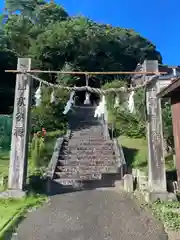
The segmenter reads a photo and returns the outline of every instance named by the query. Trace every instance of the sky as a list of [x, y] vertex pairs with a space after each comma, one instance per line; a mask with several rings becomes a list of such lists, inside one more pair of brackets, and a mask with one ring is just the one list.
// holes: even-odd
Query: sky
[[[156, 45], [157, 49], [161, 54], [163, 58], [163, 63], [172, 66], [180, 65], [180, 0], [111, 0], [56, 0], [56, 4], [57, 3], [64, 7], [67, 12], [72, 16], [79, 14], [90, 18], [100, 23], [111, 24], [112, 26], [116, 26], [124, 28], [129, 28], [133, 29], [141, 35], [149, 40]], [[3, 4], [4, 0], [0, 0], [0, 9], [3, 9]]]

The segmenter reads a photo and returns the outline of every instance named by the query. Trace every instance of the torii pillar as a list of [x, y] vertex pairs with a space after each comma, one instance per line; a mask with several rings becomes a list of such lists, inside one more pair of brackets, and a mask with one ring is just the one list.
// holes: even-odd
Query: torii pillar
[[[27, 170], [28, 156], [28, 151], [29, 129], [30, 114], [31, 94], [31, 89], [32, 81], [30, 77], [22, 73], [18, 73], [16, 80], [15, 97], [14, 104], [13, 121], [12, 132], [11, 147], [10, 160], [9, 171], [8, 188], [12, 194], [12, 197], [19, 197], [24, 195], [23, 191], [26, 183]], [[30, 70], [31, 64], [31, 58], [18, 58], [17, 70], [21, 71], [26, 70]]]
[[[146, 98], [147, 120], [147, 129], [148, 151], [148, 187], [147, 200], [166, 199], [168, 198], [166, 179], [165, 163], [163, 143], [162, 119], [161, 106], [161, 99], [157, 98], [157, 94], [161, 89], [163, 87], [170, 83], [162, 80], [159, 80], [158, 76], [150, 81], [151, 76], [145, 76], [145, 81], [149, 81], [146, 87]], [[150, 60], [145, 60], [143, 66], [143, 71], [148, 72], [158, 72], [158, 61]]]

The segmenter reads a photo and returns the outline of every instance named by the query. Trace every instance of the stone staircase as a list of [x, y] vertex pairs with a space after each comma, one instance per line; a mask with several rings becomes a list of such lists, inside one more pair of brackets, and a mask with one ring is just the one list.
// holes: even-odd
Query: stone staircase
[[105, 176], [117, 175], [119, 169], [119, 165], [118, 161], [115, 156], [113, 142], [110, 138], [104, 139], [104, 128], [102, 123], [94, 118], [94, 112], [95, 108], [91, 106], [84, 105], [82, 106], [77, 106], [73, 107], [72, 112], [69, 123], [70, 133], [69, 139], [64, 142], [60, 152], [59, 158], [56, 166], [54, 174], [53, 179], [56, 183], [64, 187], [82, 187], [88, 186], [93, 184], [96, 185], [100, 184], [103, 180]]

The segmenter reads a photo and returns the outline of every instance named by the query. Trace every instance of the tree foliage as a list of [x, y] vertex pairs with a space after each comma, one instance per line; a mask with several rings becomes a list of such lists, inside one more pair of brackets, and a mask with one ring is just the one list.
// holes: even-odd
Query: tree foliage
[[36, 132], [42, 130], [40, 129], [44, 128], [48, 131], [54, 131], [58, 129], [63, 131], [66, 127], [67, 120], [65, 115], [63, 115], [63, 113], [64, 107], [67, 101], [68, 96], [68, 92], [67, 91], [59, 90], [54, 91], [56, 101], [54, 102], [56, 103], [51, 103], [50, 99], [53, 89], [47, 88], [43, 88], [42, 91], [41, 102], [40, 106], [36, 107], [32, 107], [32, 116], [31, 118], [32, 132]]
[[[107, 102], [109, 117], [109, 128], [114, 129], [114, 133], [116, 136], [123, 135], [134, 138], [146, 138], [146, 134], [147, 132], [146, 128], [147, 124], [146, 107], [145, 98], [145, 89], [140, 89], [136, 91], [134, 98], [135, 106], [135, 113], [130, 113], [128, 109], [128, 94], [124, 93], [119, 94], [119, 98], [120, 102], [118, 107], [114, 108], [116, 94], [112, 93], [108, 94], [107, 98]], [[172, 125], [171, 108], [170, 100], [169, 102], [167, 99], [162, 100], [162, 107], [163, 137], [166, 142], [167, 146], [167, 150], [171, 152], [174, 148], [174, 141]], [[125, 82], [116, 80], [106, 84], [102, 87], [105, 89], [110, 88], [118, 88], [126, 84]]]
[[[6, 0], [6, 8], [0, 19], [1, 20], [0, 29], [0, 69], [1, 73], [0, 98], [5, 104], [1, 105], [0, 112], [7, 113], [13, 105], [14, 90], [15, 82], [15, 75], [4, 73], [4, 69], [16, 69], [17, 57], [32, 57], [32, 68], [37, 68], [58, 70], [75, 71], [130, 71], [134, 70], [137, 64], [142, 62], [146, 59], [158, 60], [160, 64], [162, 60], [161, 54], [156, 50], [156, 46], [146, 39], [131, 29], [127, 29], [104, 24], [99, 24], [87, 18], [80, 16], [71, 18], [66, 11], [60, 6], [54, 3], [48, 3], [42, 0]], [[60, 123], [65, 124], [65, 120], [62, 116], [62, 110], [67, 96], [59, 101], [55, 108], [49, 102], [50, 93], [48, 93], [45, 101], [40, 108], [33, 109], [33, 127], [37, 130], [42, 127], [53, 128], [63, 128]], [[138, 134], [144, 135], [145, 131], [143, 125], [145, 121], [144, 116], [144, 101], [142, 93], [137, 93], [138, 114], [132, 115], [127, 112], [123, 112], [117, 109], [115, 114], [117, 122], [120, 121], [121, 133], [129, 126], [129, 134], [138, 136]], [[71, 85], [85, 85], [85, 78], [81, 76], [74, 77], [74, 76], [61, 75], [57, 76], [51, 75], [45, 75], [40, 76], [52, 82]], [[116, 76], [103, 76], [101, 77], [90, 77], [90, 85], [99, 87], [105, 83], [107, 88]], [[126, 78], [119, 79], [111, 84], [119, 85], [126, 84]], [[115, 97], [109, 94], [109, 105], [113, 98]], [[55, 117], [48, 118], [50, 115]]]
[[[145, 138], [146, 136], [146, 122], [145, 101], [145, 94], [144, 89], [139, 89], [135, 94], [134, 100], [135, 104], [135, 111], [134, 113], [130, 113], [128, 109], [128, 102], [129, 94], [125, 93], [120, 93], [116, 95], [116, 94], [112, 93], [108, 94], [107, 99], [107, 104], [109, 116], [110, 128], [114, 129], [114, 133], [116, 136], [123, 135], [135, 138]], [[104, 85], [104, 89], [109, 88], [118, 88], [126, 85], [125, 81], [122, 81], [116, 80], [109, 83], [108, 83]], [[116, 96], [120, 97], [119, 98], [119, 105], [118, 107], [114, 107], [115, 99]]]
[[[46, 68], [56, 70], [60, 70], [70, 66], [75, 70], [88, 71], [117, 71], [134, 70], [138, 62], [141, 62], [145, 59], [157, 59], [160, 63], [162, 60], [161, 56], [154, 45], [133, 30], [102, 24], [98, 24], [90, 19], [80, 16], [71, 18], [65, 10], [60, 6], [54, 3], [50, 3], [40, 0], [6, 0], [6, 10], [1, 18], [2, 20], [0, 35], [0, 47], [7, 49], [6, 54], [22, 57], [32, 57], [32, 67], [37, 68]], [[75, 78], [66, 77], [66, 81], [70, 84], [80, 84], [84, 83], [85, 79], [81, 77]], [[109, 76], [102, 77], [97, 85], [104, 83], [104, 79], [111, 78]], [[52, 76], [51, 81], [56, 81], [56, 77]], [[16, 64], [12, 67], [16, 69]], [[7, 62], [7, 65], [11, 63]], [[45, 77], [50, 77], [46, 75]]]
[[171, 108], [171, 104], [169, 100], [168, 102], [167, 99], [163, 101], [162, 102], [162, 110], [163, 108], [162, 115], [163, 123], [164, 137], [167, 141], [168, 146], [172, 148], [173, 150], [174, 146], [174, 138], [172, 124]]

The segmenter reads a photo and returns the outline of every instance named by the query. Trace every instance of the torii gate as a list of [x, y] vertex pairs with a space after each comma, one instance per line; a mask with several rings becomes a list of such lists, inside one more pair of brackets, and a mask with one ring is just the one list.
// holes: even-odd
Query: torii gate
[[[26, 181], [27, 170], [28, 136], [30, 114], [31, 96], [31, 91], [32, 83], [31, 78], [25, 71], [33, 73], [38, 72], [49, 73], [49, 71], [34, 70], [30, 71], [31, 63], [31, 58], [19, 58], [18, 61], [17, 70], [8, 70], [5, 72], [16, 72], [17, 74], [15, 97], [14, 105], [13, 122], [11, 146], [10, 162], [9, 173], [8, 188], [21, 194], [23, 192]], [[149, 179], [149, 187], [150, 191], [155, 191], [163, 193], [166, 193], [166, 187], [165, 168], [163, 152], [162, 120], [161, 119], [161, 108], [160, 101], [156, 97], [157, 92], [163, 87], [157, 76], [157, 78], [147, 83], [146, 87], [147, 91], [146, 96], [147, 103], [148, 121], [147, 127], [148, 131], [149, 161], [148, 159]], [[139, 73], [145, 75], [145, 80], [149, 81], [149, 76], [161, 74], [158, 71], [158, 61], [145, 61], [143, 65], [143, 72]], [[76, 72], [68, 73], [65, 74], [82, 74], [86, 75], [115, 74], [137, 74], [137, 72]], [[50, 71], [56, 73], [65, 73], [58, 71]]]

